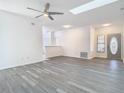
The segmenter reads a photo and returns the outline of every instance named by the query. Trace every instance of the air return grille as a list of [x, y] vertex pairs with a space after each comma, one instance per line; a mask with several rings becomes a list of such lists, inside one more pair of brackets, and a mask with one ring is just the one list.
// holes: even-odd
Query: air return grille
[[83, 58], [88, 58], [88, 52], [80, 52], [80, 57]]

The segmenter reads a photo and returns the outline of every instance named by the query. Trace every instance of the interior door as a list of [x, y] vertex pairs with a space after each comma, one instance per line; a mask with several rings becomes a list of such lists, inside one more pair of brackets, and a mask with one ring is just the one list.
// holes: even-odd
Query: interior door
[[108, 34], [108, 39], [107, 40], [108, 44], [107, 45], [108, 48], [107, 49], [108, 58], [111, 59], [121, 59], [121, 34], [110, 34], [109, 36]]

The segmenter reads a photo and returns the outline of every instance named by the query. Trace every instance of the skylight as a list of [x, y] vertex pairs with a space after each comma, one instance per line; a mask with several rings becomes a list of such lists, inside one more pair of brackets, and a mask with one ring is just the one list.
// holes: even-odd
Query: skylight
[[76, 15], [90, 10], [100, 7], [113, 3], [119, 0], [94, 0], [86, 4], [84, 4], [69, 11], [72, 13]]

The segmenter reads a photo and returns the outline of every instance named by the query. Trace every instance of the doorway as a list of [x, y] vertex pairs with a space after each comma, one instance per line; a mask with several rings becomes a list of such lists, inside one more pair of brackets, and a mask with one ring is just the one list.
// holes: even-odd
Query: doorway
[[107, 44], [107, 55], [109, 59], [121, 59], [121, 34], [110, 34], [108, 35]]

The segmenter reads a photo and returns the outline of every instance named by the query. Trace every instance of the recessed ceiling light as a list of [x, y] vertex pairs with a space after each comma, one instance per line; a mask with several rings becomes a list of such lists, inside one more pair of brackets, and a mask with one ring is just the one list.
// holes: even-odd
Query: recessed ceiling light
[[80, 6], [70, 10], [70, 12], [76, 15], [76, 14], [80, 14], [80, 13], [88, 11], [93, 9], [107, 5], [115, 2], [119, 0], [94, 0], [86, 4], [84, 4]]
[[101, 26], [105, 27], [110, 26], [113, 24], [104, 24]]
[[69, 28], [73, 26], [70, 25], [63, 25], [64, 28]]

